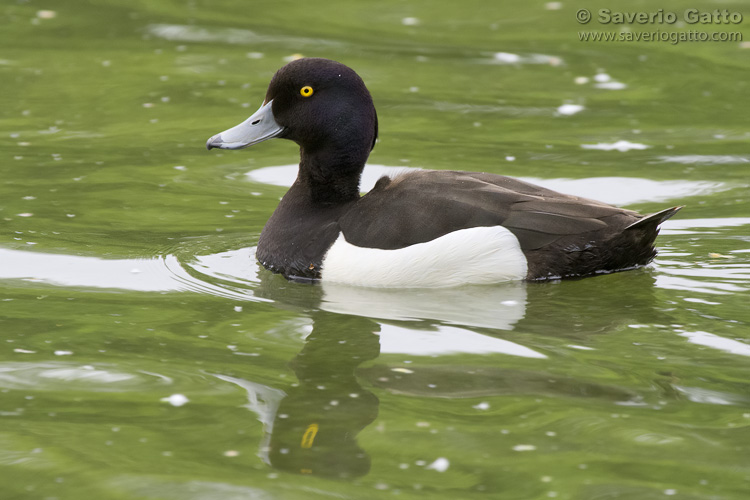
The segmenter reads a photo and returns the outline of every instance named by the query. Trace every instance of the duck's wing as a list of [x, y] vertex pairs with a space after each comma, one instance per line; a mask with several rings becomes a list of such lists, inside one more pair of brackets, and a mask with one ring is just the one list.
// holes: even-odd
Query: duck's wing
[[614, 207], [601, 202], [563, 194], [512, 178], [491, 174], [450, 171], [418, 171], [391, 178], [384, 177], [339, 220], [341, 231], [348, 242], [356, 246], [385, 249], [397, 249], [432, 240], [457, 230], [480, 226], [503, 226], [515, 235], [524, 251], [536, 250], [572, 236], [581, 235], [583, 240], [621, 231], [628, 225], [637, 221], [641, 216], [634, 212]]

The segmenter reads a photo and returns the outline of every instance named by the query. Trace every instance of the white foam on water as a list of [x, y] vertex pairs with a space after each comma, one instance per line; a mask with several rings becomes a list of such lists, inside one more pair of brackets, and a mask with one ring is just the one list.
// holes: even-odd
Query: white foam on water
[[626, 152], [632, 150], [644, 150], [650, 148], [651, 146], [639, 143], [635, 143], [625, 140], [620, 140], [613, 143], [581, 144], [581, 148], [585, 149], [596, 150], [611, 151], [615, 150], [621, 152]]

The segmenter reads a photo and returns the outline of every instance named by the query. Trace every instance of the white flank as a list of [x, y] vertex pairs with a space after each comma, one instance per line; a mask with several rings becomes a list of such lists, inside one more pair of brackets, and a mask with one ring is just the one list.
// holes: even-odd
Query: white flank
[[478, 227], [459, 230], [427, 242], [413, 245], [401, 249], [387, 250], [359, 247], [348, 243], [342, 233], [330, 248], [322, 263], [322, 281], [364, 286], [401, 288], [406, 287], [444, 287], [471, 284], [484, 284], [523, 279], [527, 272], [527, 261], [515, 236], [502, 226]]

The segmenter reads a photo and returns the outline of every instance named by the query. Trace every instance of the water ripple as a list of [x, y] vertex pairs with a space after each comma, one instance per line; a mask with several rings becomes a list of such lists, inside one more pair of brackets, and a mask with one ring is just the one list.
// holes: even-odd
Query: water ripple
[[80, 390], [98, 392], [121, 392], [141, 389], [145, 387], [172, 385], [173, 378], [163, 375], [141, 371], [129, 372], [109, 366], [99, 365], [82, 365], [71, 362], [2, 362], [0, 366], [0, 388], [17, 390], [68, 391]]
[[724, 164], [735, 164], [750, 163], [750, 157], [746, 156], [732, 155], [679, 155], [677, 156], [659, 156], [658, 158], [661, 162], [668, 163], [693, 164], [721, 165]]
[[[577, 196], [596, 199], [617, 205], [628, 205], [646, 202], [659, 202], [693, 196], [701, 196], [726, 190], [733, 187], [725, 183], [712, 181], [667, 180], [663, 181], [631, 177], [598, 177], [574, 179], [562, 178], [548, 179], [521, 177], [521, 180]], [[299, 165], [283, 165], [262, 168], [250, 171], [246, 175], [249, 180], [260, 183], [286, 187], [290, 187], [296, 178]], [[420, 170], [412, 167], [398, 167], [375, 164], [368, 164], [363, 173], [360, 188], [363, 192], [369, 191], [381, 176], [393, 177], [409, 171]]]
[[506, 52], [496, 52], [494, 53], [483, 53], [483, 57], [474, 61], [475, 62], [481, 64], [510, 65], [539, 65], [560, 66], [564, 65], [564, 60], [560, 57], [551, 55], [536, 53], [522, 54], [518, 54]]
[[686, 331], [677, 329], [676, 332], [681, 336], [687, 338], [689, 342], [719, 350], [727, 353], [745, 356], [750, 356], [750, 345], [739, 341], [722, 337], [717, 335], [702, 331]]
[[187, 25], [167, 24], [150, 24], [144, 29], [148, 34], [170, 41], [195, 42], [210, 42], [243, 45], [256, 45], [265, 43], [286, 45], [297, 49], [301, 46], [328, 47], [336, 47], [344, 45], [340, 42], [329, 40], [313, 38], [259, 34], [246, 29], [226, 28], [216, 28]]

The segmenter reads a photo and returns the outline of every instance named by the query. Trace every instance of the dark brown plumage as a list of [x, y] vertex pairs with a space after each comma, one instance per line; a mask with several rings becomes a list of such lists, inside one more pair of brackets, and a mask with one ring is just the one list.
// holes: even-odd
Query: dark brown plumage
[[582, 276], [599, 272], [608, 272], [647, 264], [656, 255], [652, 244], [658, 232], [657, 226], [676, 212], [680, 207], [671, 208], [663, 217], [652, 220], [653, 224], [634, 225], [645, 218], [641, 214], [596, 201], [560, 193], [515, 179], [492, 174], [451, 171], [417, 171], [392, 179], [383, 177], [373, 189], [342, 214], [338, 223], [348, 242], [358, 246], [373, 248], [394, 249], [431, 240], [453, 231], [470, 227], [502, 225], [511, 231], [518, 239], [529, 265], [527, 279]]

